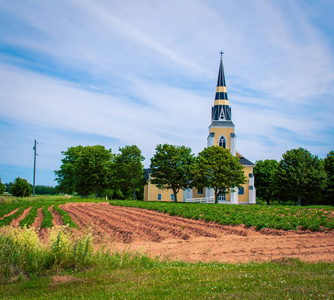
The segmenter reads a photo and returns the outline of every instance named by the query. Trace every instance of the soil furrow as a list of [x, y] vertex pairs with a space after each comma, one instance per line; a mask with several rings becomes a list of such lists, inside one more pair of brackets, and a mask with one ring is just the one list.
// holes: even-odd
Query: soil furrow
[[57, 226], [64, 225], [64, 223], [61, 216], [53, 207], [53, 205], [48, 208], [48, 209], [52, 214], [52, 218], [53, 216], [52, 222], [53, 226]]
[[[149, 240], [153, 240], [157, 241], [162, 240], [158, 233], [152, 231], [148, 228], [137, 223], [126, 220], [120, 219], [119, 216], [109, 215], [106, 217], [102, 211], [92, 210], [87, 211], [85, 208], [78, 205], [74, 209], [79, 213], [81, 217], [86, 216], [85, 220], [89, 220], [89, 222], [93, 222], [98, 225], [93, 228], [96, 232], [104, 233], [113, 230], [112, 235], [117, 237], [118, 235], [123, 240], [130, 242], [132, 241], [134, 237], [138, 235]], [[74, 213], [73, 209], [64, 206], [63, 208], [69, 213]]]
[[34, 223], [30, 226], [36, 229], [37, 230], [39, 230], [41, 226], [43, 219], [43, 215], [42, 208], [40, 208], [36, 211], [38, 212], [38, 216], [36, 217]]
[[130, 211], [125, 209], [121, 207], [116, 207], [116, 209], [111, 209], [97, 208], [97, 210], [106, 211], [119, 215], [131, 221], [139, 221], [150, 227], [156, 228], [162, 231], [166, 231], [170, 233], [175, 236], [183, 238], [190, 235], [212, 237], [217, 237], [217, 232], [212, 232], [212, 230], [207, 230], [206, 224], [188, 222], [188, 219], [179, 220], [175, 220], [175, 217], [170, 216], [166, 214], [161, 213], [149, 216], [146, 215], [146, 211], [139, 211], [135, 209]]
[[21, 215], [21, 216], [18, 217], [18, 218], [11, 221], [10, 226], [17, 227], [21, 226], [20, 225], [20, 221], [24, 219], [28, 214], [32, 207], [28, 207], [30, 208], [25, 209]]

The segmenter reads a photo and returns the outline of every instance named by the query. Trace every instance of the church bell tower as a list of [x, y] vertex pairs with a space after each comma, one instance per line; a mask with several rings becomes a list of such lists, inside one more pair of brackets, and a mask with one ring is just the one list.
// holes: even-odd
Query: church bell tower
[[226, 86], [223, 64], [223, 52], [220, 52], [220, 61], [217, 84], [214, 105], [212, 108], [211, 121], [209, 128], [209, 135], [207, 141], [207, 145], [208, 147], [213, 145], [217, 146], [221, 146], [231, 151], [232, 155], [236, 156], [236, 136], [234, 133], [234, 128], [235, 126], [232, 121], [232, 113], [229, 104]]

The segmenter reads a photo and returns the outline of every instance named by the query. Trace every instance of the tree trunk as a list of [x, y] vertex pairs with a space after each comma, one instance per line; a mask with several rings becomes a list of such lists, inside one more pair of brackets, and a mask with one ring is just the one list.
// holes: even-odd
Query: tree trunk
[[98, 198], [98, 190], [99, 189], [95, 188], [95, 198]]
[[297, 205], [300, 206], [301, 206], [301, 202], [302, 198], [299, 194], [298, 197], [297, 196], [298, 200], [298, 201]]
[[215, 196], [214, 197], [216, 198], [214, 199], [216, 204], [218, 204], [218, 190], [215, 189]]
[[270, 206], [270, 198], [266, 198], [265, 200], [268, 206], [269, 204]]

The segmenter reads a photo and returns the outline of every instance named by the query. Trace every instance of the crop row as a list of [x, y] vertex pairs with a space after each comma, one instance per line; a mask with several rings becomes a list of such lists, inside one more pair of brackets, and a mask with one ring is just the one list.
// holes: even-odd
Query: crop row
[[208, 204], [160, 202], [124, 201], [110, 201], [110, 205], [126, 206], [154, 210], [176, 216], [180, 216], [197, 220], [201, 219], [209, 222], [213, 221], [223, 225], [236, 225], [243, 224], [248, 227], [255, 226], [257, 230], [265, 228], [269, 228], [287, 230], [296, 230], [298, 229], [316, 231], [321, 231], [325, 229], [334, 229], [334, 208], [330, 207], [316, 207], [278, 206], [254, 205], [226, 205]]
[[[42, 207], [43, 219], [41, 224], [41, 228], [50, 228], [54, 226], [52, 222], [53, 218], [52, 214], [49, 209], [52, 203], [35, 202], [26, 203], [22, 203], [0, 204], [0, 218], [18, 209], [16, 212], [0, 220], [0, 226], [7, 226], [15, 219], [21, 216], [26, 209], [30, 207], [29, 213], [20, 221], [20, 227], [30, 227], [34, 222], [38, 215], [38, 209]], [[77, 224], [75, 223], [67, 213], [58, 206], [61, 204], [54, 204], [54, 207], [54, 208], [61, 216], [64, 224], [68, 224], [72, 228], [78, 228]]]

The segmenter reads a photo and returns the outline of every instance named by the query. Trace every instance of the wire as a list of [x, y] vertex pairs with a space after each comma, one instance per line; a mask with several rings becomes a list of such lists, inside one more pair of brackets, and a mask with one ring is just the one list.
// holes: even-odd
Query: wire
[[3, 117], [0, 116], [0, 118], [5, 125], [12, 131], [17, 135], [23, 139], [27, 140], [31, 140], [27, 138], [22, 136], [23, 135], [21, 135], [10, 126], [3, 118]]
[[29, 153], [24, 151], [23, 151], [17, 148], [8, 142], [1, 136], [0, 137], [6, 144], [7, 144], [14, 149], [22, 153], [27, 154]]

